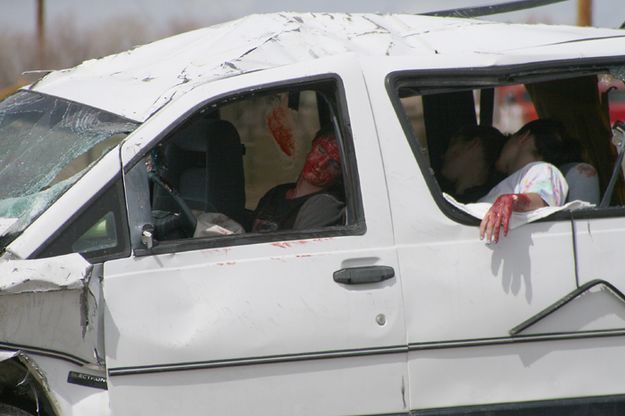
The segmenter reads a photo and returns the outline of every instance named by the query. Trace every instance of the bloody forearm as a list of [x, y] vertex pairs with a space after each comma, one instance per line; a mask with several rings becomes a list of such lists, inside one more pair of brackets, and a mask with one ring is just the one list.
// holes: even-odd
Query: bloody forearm
[[485, 235], [488, 240], [496, 242], [499, 240], [500, 229], [503, 225], [504, 231], [504, 235], [508, 235], [510, 217], [513, 211], [524, 212], [546, 206], [540, 195], [533, 193], [526, 194], [505, 194], [498, 197], [483, 219], [480, 225], [480, 237], [483, 239]]

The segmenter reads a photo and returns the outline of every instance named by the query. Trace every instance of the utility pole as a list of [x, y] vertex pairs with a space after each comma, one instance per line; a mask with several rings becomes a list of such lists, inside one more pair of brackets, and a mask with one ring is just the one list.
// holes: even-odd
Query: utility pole
[[44, 0], [36, 0], [37, 2], [36, 21], [37, 19], [37, 53], [38, 65], [40, 69], [45, 68], [45, 19]]
[[592, 26], [592, 0], [578, 0], [578, 4], [577, 23], [578, 26]]

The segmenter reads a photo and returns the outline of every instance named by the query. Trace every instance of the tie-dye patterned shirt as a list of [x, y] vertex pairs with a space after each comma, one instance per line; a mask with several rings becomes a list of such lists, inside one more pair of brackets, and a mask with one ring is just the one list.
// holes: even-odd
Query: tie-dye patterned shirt
[[563, 175], [555, 166], [545, 162], [532, 162], [512, 174], [503, 180], [497, 185], [485, 196], [480, 199], [479, 202], [488, 202], [493, 203], [498, 196], [505, 194], [528, 193], [538, 193], [548, 206], [559, 206], [564, 205], [568, 191], [568, 185]]

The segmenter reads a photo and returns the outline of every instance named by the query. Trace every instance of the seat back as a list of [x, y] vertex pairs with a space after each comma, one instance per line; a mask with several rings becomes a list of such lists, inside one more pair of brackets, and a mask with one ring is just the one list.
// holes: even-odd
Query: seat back
[[[245, 185], [243, 163], [244, 148], [235, 127], [225, 120], [213, 120], [199, 119], [179, 131], [166, 148], [164, 154], [168, 171], [167, 178], [178, 191], [180, 195], [192, 209], [207, 212], [220, 212], [238, 221], [243, 217], [245, 209]], [[163, 195], [155, 195], [154, 206], [158, 209], [167, 209], [172, 204], [162, 200]]]
[[599, 204], [600, 200], [600, 190], [598, 174], [595, 168], [590, 164], [583, 162], [572, 162], [561, 166], [560, 169], [564, 176], [569, 186], [569, 191], [566, 202], [577, 200], [585, 201], [594, 204]]

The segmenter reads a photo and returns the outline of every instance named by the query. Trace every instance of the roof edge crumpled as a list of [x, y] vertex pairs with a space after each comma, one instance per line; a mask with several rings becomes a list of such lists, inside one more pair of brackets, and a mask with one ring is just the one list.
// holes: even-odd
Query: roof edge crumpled
[[[139, 122], [144, 121], [169, 102], [200, 84], [245, 73], [283, 66], [348, 53], [366, 56], [424, 56], [473, 53], [501, 55], [507, 53], [518, 54], [520, 50], [537, 53], [529, 49], [549, 45], [557, 45], [590, 37], [595, 38], [624, 36], [621, 30], [582, 28], [564, 26], [507, 24], [470, 19], [391, 14], [307, 13], [275, 13], [255, 15], [174, 36], [107, 57], [86, 61], [74, 68], [52, 72], [34, 86], [34, 90], [63, 97], [100, 108]], [[510, 39], [514, 40], [512, 49]]]

